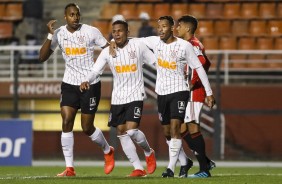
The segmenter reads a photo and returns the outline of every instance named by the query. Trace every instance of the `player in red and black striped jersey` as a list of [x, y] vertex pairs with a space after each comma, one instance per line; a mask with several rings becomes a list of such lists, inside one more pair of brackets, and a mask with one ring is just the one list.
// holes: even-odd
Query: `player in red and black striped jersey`
[[[206, 94], [204, 87], [200, 79], [196, 70], [192, 69], [190, 79], [188, 79], [190, 91], [190, 98], [187, 105], [186, 109], [185, 120], [185, 124], [182, 124], [181, 131], [183, 138], [187, 143], [194, 153], [196, 157], [199, 162], [200, 168], [200, 172], [198, 173], [205, 172], [204, 176], [211, 176], [209, 172], [210, 169], [216, 165], [206, 156], [205, 147], [205, 142], [201, 133], [200, 128], [200, 115], [202, 107], [205, 102]], [[192, 44], [195, 52], [203, 66], [207, 73], [211, 64], [208, 58], [205, 54], [205, 49], [201, 42], [196, 38], [194, 34], [197, 28], [198, 22], [196, 18], [190, 15], [186, 15], [178, 19], [178, 25], [177, 29], [178, 33], [178, 36], [186, 40]], [[191, 175], [197, 177], [197, 172], [195, 175]], [[187, 66], [187, 74], [189, 68]]]

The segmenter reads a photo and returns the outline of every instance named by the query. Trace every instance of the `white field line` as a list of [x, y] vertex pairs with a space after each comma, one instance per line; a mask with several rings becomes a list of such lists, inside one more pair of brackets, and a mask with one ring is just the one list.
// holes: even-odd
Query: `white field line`
[[[217, 167], [281, 167], [282, 169], [282, 162], [266, 162], [262, 161], [262, 162], [257, 161], [257, 162], [237, 161], [215, 161]], [[32, 162], [33, 167], [34, 166], [65, 166], [65, 162], [63, 161], [44, 160], [37, 160]], [[92, 161], [86, 160], [88, 161], [74, 161], [75, 166], [104, 166], [104, 162], [102, 161]], [[131, 163], [128, 161], [116, 161], [115, 165], [118, 166], [131, 166]], [[165, 167], [168, 165], [168, 161], [157, 161], [157, 166], [160, 167]], [[199, 166], [197, 161], [195, 159], [194, 162], [194, 166]], [[146, 165], [145, 161], [144, 160], [141, 164]], [[180, 165], [179, 163], [176, 165]]]
[[[36, 179], [34, 180], [38, 179], [42, 179], [55, 178], [59, 178], [55, 176], [29, 176], [17, 177], [13, 177], [7, 176], [9, 177], [0, 177], [0, 181], [3, 180], [21, 180]], [[275, 174], [271, 173], [260, 173], [256, 174], [252, 173], [248, 173], [244, 174], [214, 174], [211, 176], [231, 176], [229, 177], [236, 176], [280, 176], [278, 177], [282, 176], [282, 174], [280, 173]], [[76, 175], [76, 178], [84, 178], [82, 177], [77, 177]], [[178, 178], [177, 176], [174, 178]], [[187, 178], [190, 179], [192, 178]], [[182, 177], [181, 179], [183, 179]]]

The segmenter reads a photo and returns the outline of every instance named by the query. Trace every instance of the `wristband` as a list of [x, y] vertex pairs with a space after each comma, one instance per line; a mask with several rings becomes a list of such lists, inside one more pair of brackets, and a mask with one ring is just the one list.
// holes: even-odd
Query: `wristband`
[[49, 33], [48, 34], [47, 39], [50, 40], [52, 40], [53, 34]]

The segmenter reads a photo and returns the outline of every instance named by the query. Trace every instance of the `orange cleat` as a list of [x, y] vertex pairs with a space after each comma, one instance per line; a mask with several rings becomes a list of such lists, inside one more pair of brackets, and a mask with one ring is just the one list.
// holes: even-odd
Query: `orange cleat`
[[145, 170], [135, 169], [137, 170], [133, 170], [131, 174], [126, 177], [146, 177], [147, 175]]
[[57, 177], [67, 177], [76, 176], [76, 174], [73, 167], [68, 167], [61, 173], [57, 174]]
[[104, 154], [104, 158], [105, 162], [104, 169], [105, 174], [107, 174], [111, 173], [114, 168], [115, 164], [114, 155], [114, 149], [111, 145], [110, 148], [110, 152], [108, 154]]
[[155, 152], [151, 147], [151, 154], [148, 156], [146, 156], [147, 170], [149, 174], [153, 174], [156, 169], [156, 163]]

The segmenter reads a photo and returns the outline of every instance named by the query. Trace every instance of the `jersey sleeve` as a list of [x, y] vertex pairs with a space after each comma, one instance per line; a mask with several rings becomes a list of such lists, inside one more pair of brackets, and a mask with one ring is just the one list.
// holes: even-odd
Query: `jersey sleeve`
[[87, 76], [85, 81], [89, 81], [87, 82], [91, 83], [98, 77], [103, 73], [104, 69], [109, 57], [109, 52], [108, 47], [104, 49], [103, 49], [92, 68], [90, 73]]
[[104, 37], [101, 32], [97, 28], [93, 27], [94, 30], [93, 33], [95, 35], [94, 39], [95, 37], [95, 45], [96, 45], [102, 48], [102, 47], [106, 46], [106, 45], [108, 42]]
[[59, 29], [55, 30], [55, 31], [52, 38], [51, 43], [50, 49], [53, 51], [55, 50], [58, 45], [58, 35]]
[[150, 37], [147, 37], [137, 38], [146, 45], [149, 49], [153, 50], [153, 52], [155, 52], [157, 43], [158, 43], [159, 37], [157, 36], [148, 36]]
[[147, 64], [151, 65], [155, 65], [157, 61], [157, 58], [156, 57], [150, 49], [142, 42], [140, 42], [140, 47], [142, 55], [143, 60], [144, 59], [143, 61]]
[[202, 65], [197, 56], [194, 50], [192, 45], [188, 42], [184, 42], [186, 43], [185, 45], [186, 59], [188, 62], [188, 64], [191, 69], [195, 69], [201, 66], [202, 66]]

